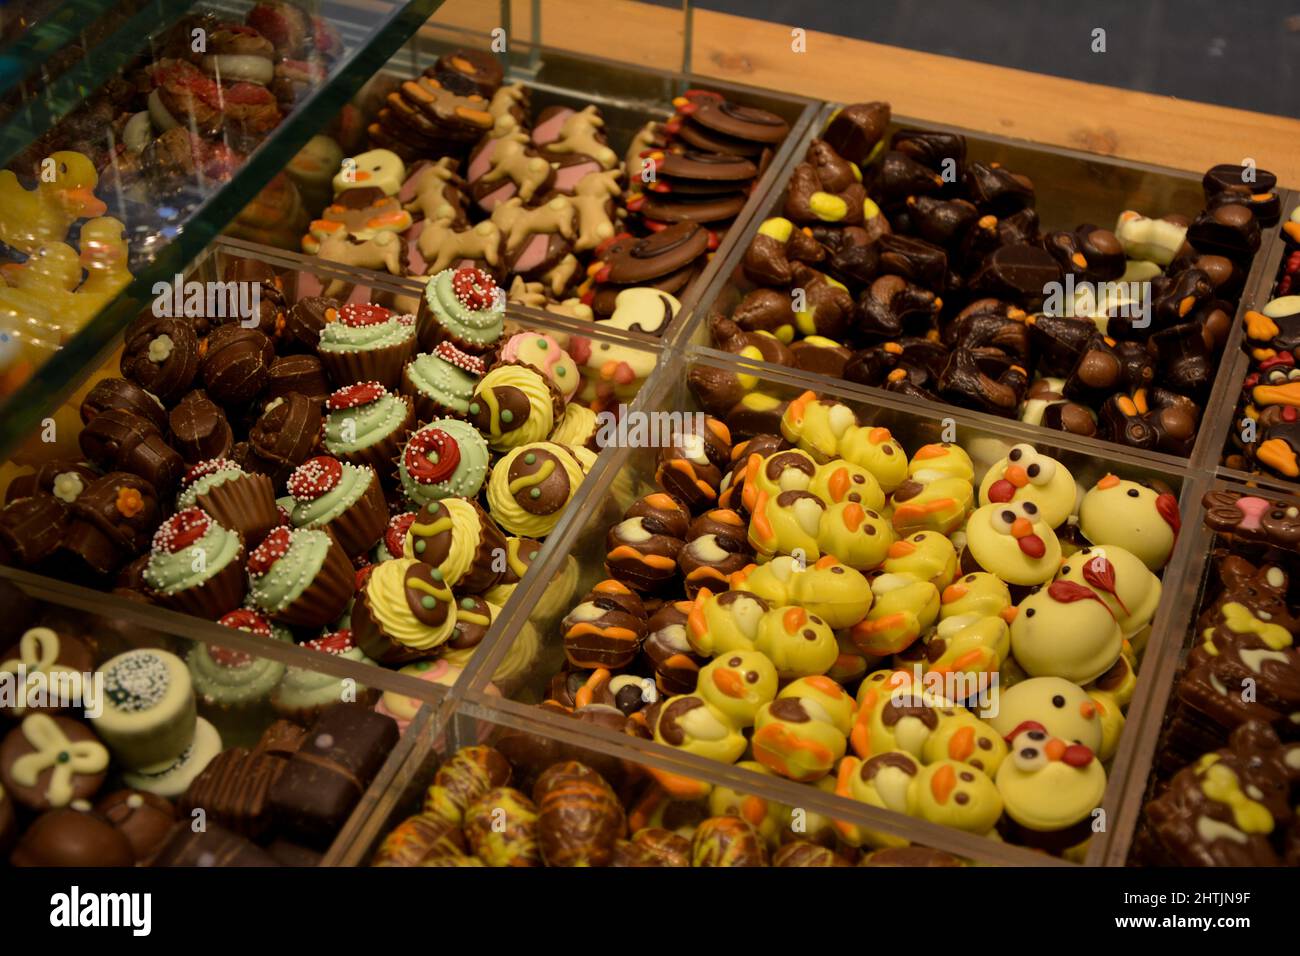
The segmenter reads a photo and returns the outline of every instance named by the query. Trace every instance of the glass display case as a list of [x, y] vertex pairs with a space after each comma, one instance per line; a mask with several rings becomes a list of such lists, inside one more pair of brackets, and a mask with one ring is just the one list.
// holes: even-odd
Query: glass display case
[[[1300, 197], [1267, 181], [1247, 196], [1220, 175], [1131, 161], [1078, 136], [1070, 149], [1014, 137], [1051, 126], [974, 116], [966, 127], [883, 111], [859, 63], [860, 104], [812, 99], [845, 91], [830, 54], [795, 88], [772, 89], [800, 37], [773, 23], [754, 31], [780, 49], [722, 41], [737, 18], [678, 3], [607, 2], [595, 16], [577, 0], [33, 3], [0, 10], [0, 586], [13, 613], [0, 633], [1, 670], [65, 650], [91, 675], [126, 652], [145, 651], [190, 675], [193, 727], [179, 753], [141, 755], [65, 707], [66, 730], [106, 762], [72, 825], [7, 777], [0, 793], [0, 855], [16, 863], [68, 863], [59, 827], [93, 826], [114, 862], [322, 865], [1122, 865], [1241, 861], [1160, 832], [1160, 802], [1188, 763], [1166, 762], [1202, 628], [1245, 561], [1290, 572], [1297, 539], [1263, 540], [1241, 520], [1294, 530], [1296, 435], [1293, 349]], [[985, 705], [926, 691], [895, 733], [869, 674], [988, 676], [1008, 693], [1032, 680], [1057, 680], [1088, 728], [1003, 726]], [[1155, 283], [1158, 340], [1099, 308], [1054, 326], [1042, 281], [1068, 279]], [[996, 502], [1019, 508], [998, 536], [1058, 545], [1051, 573], [1007, 584], [975, 556], [966, 519]], [[868, 611], [842, 617], [820, 593], [766, 579], [835, 565], [880, 609], [923, 589], [934, 614], [903, 607], [905, 641]], [[752, 592], [754, 619], [807, 622], [818, 665], [767, 633], [704, 649], [718, 595]], [[1000, 784], [999, 767], [1032, 777], [1019, 733], [1047, 732], [1070, 770], [1068, 819], [1034, 817], [1035, 784]], [[1094, 628], [1107, 646], [1105, 668], [1034, 663], [1028, 611], [1050, 599], [1066, 633]], [[292, 766], [298, 752], [338, 763], [360, 782], [328, 806], [294, 805]], [[731, 650], [767, 659], [752, 673], [771, 693], [741, 718], [696, 689], [697, 678], [745, 693]], [[1066, 511], [1039, 528], [1025, 455], [1073, 482]], [[549, 796], [556, 780], [595, 799], [594, 842], [556, 823], [572, 810]], [[807, 478], [744, 496], [768, 456], [798, 449]], [[1136, 535], [1082, 515], [1089, 494], [1114, 491], [1113, 515], [1141, 505]], [[224, 774], [254, 773], [265, 774], [257, 807], [222, 804]], [[367, 740], [358, 753], [313, 754], [318, 720]], [[827, 476], [839, 460], [880, 496], [846, 499]], [[1280, 816], [1258, 857], [1299, 860]], [[955, 664], [953, 615], [989, 631]], [[907, 561], [926, 533], [945, 542], [931, 574]], [[866, 446], [897, 450], [898, 481], [881, 481]], [[282, 594], [270, 575], [279, 562], [316, 568]], [[978, 584], [996, 611], [946, 612]], [[1192, 738], [1204, 753], [1230, 748], [1228, 727]], [[1086, 571], [1078, 554], [1111, 548], [1125, 555]], [[24, 718], [0, 706], [0, 732], [19, 741]], [[1296, 592], [1289, 576], [1277, 596], [1289, 631]], [[491, 782], [461, 793], [467, 767]], [[823, 541], [823, 511], [846, 521]], [[1110, 362], [1122, 383], [1088, 380]], [[865, 526], [905, 549], [864, 542]], [[502, 810], [509, 841], [484, 823]], [[1296, 651], [1271, 629], [1287, 668]], [[206, 815], [216, 836], [183, 825]], [[1281, 676], [1273, 711], [1291, 705]]]

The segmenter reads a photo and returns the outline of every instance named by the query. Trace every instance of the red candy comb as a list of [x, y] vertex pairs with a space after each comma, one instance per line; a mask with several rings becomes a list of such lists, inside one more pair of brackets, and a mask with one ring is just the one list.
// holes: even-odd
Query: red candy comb
[[1020, 723], [1009, 733], [1005, 737], [1006, 742], [1010, 743], [1021, 734], [1030, 731], [1038, 731], [1045, 734], [1047, 732], [1045, 727], [1040, 722], [1029, 720]]

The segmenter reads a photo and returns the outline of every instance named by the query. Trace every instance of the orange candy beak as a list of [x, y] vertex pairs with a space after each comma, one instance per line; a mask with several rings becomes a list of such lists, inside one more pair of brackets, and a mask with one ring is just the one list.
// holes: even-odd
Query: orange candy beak
[[1011, 534], [1018, 539], [1026, 537], [1033, 533], [1033, 525], [1028, 519], [1023, 517], [1015, 520], [1011, 528]]
[[716, 687], [725, 695], [734, 699], [743, 699], [745, 695], [743, 682], [740, 676], [733, 671], [725, 670], [718, 670], [713, 673], [713, 680]]
[[1018, 465], [1008, 465], [1003, 473], [1003, 478], [1017, 488], [1024, 488], [1028, 483], [1028, 477], [1024, 468]]

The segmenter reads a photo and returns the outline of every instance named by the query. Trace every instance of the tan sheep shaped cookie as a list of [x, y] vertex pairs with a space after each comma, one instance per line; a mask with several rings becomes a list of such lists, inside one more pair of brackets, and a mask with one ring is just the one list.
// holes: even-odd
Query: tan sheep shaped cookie
[[507, 251], [512, 251], [519, 247], [529, 236], [540, 234], [558, 234], [566, 239], [573, 240], [575, 233], [575, 222], [577, 214], [573, 203], [568, 197], [560, 195], [553, 198], [543, 205], [535, 208], [525, 207], [523, 200], [517, 196], [499, 204], [492, 213], [491, 221], [495, 223], [505, 238]]
[[553, 172], [550, 165], [544, 158], [531, 151], [528, 135], [520, 131], [515, 131], [501, 137], [492, 155], [490, 169], [482, 176], [480, 181], [490, 184], [507, 178], [514, 182], [518, 189], [518, 198], [525, 202], [529, 201], [539, 188], [547, 182]]
[[[362, 242], [352, 241], [343, 230], [325, 237], [320, 242], [315, 254], [323, 260], [361, 268], [386, 271], [391, 274], [400, 276], [403, 272], [402, 257], [404, 241], [397, 233], [381, 232]], [[347, 284], [344, 280], [334, 278], [323, 292], [325, 296], [336, 297]]]
[[621, 188], [618, 181], [623, 173], [617, 169], [611, 169], [601, 173], [589, 173], [576, 185], [572, 202], [577, 211], [579, 226], [574, 248], [578, 251], [592, 250], [614, 235], [615, 227], [610, 215], [610, 201], [620, 194]]
[[449, 220], [435, 220], [426, 224], [417, 241], [417, 246], [426, 263], [426, 271], [429, 276], [435, 275], [461, 259], [480, 259], [494, 267], [498, 265], [501, 242], [501, 231], [495, 223], [489, 220], [481, 223], [471, 229], [456, 231]]
[[546, 149], [555, 153], [579, 153], [591, 156], [606, 169], [612, 169], [618, 162], [618, 157], [614, 150], [601, 141], [600, 136], [604, 121], [593, 104], [582, 110], [574, 113], [566, 119], [561, 128], [559, 137], [554, 141], [546, 144]]
[[413, 186], [415, 193], [414, 199], [404, 204], [406, 210], [413, 213], [417, 212], [426, 220], [447, 220], [460, 226], [465, 223], [464, 200], [465, 182], [455, 172], [456, 160], [445, 157], [426, 165], [417, 172]]

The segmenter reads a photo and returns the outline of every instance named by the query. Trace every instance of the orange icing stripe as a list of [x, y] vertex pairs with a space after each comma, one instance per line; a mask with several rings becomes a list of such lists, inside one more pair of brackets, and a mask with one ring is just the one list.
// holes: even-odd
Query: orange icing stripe
[[801, 607], [790, 607], [785, 612], [783, 616], [783, 624], [787, 632], [792, 634], [802, 628], [807, 619], [807, 612]]

